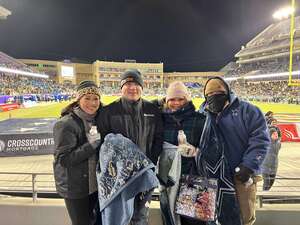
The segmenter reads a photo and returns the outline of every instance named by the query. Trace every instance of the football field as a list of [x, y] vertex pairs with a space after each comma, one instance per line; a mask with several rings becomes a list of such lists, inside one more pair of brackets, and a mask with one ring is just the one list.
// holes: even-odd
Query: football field
[[[7, 112], [0, 112], [0, 120], [4, 120], [10, 118], [36, 118], [55, 117], [59, 117], [61, 110], [67, 105], [71, 103], [71, 101], [64, 102], [58, 102], [42, 103], [30, 108], [26, 108], [14, 110]], [[300, 105], [289, 104], [277, 103], [269, 103], [251, 102], [258, 106], [264, 113], [268, 111], [272, 111], [276, 114], [300, 114]], [[118, 98], [117, 96], [102, 96], [101, 101], [106, 105]], [[198, 110], [200, 105], [204, 99], [198, 98], [194, 98], [193, 101]], [[147, 97], [148, 100], [154, 99], [157, 97]]]

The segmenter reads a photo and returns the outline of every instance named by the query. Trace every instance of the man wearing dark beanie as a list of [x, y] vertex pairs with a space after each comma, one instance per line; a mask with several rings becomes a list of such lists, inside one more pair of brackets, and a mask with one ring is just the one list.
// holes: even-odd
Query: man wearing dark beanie
[[127, 83], [128, 82], [133, 82], [137, 84], [143, 88], [143, 80], [141, 74], [138, 70], [134, 69], [130, 69], [132, 70], [128, 70], [124, 72], [121, 76], [121, 83], [120, 85], [122, 90], [123, 85]]
[[[99, 114], [97, 120], [97, 124], [103, 139], [108, 133], [121, 134], [135, 143], [144, 154], [156, 165], [159, 156], [162, 150], [163, 135], [162, 118], [159, 109], [153, 104], [141, 98], [143, 87], [143, 81], [141, 73], [135, 69], [126, 70], [121, 76], [120, 85], [122, 95], [121, 98], [106, 106], [103, 109]], [[152, 192], [148, 193], [141, 193], [135, 197], [134, 204], [134, 211], [131, 220], [131, 225], [147, 225], [149, 216], [149, 207], [150, 197]]]
[[218, 215], [218, 219], [221, 224], [240, 225], [252, 225], [255, 220], [256, 181], [258, 181], [261, 167], [270, 143], [266, 122], [264, 116], [259, 108], [247, 102], [241, 100], [233, 94], [225, 80], [220, 77], [212, 77], [205, 83], [204, 90], [205, 101], [202, 105], [200, 111], [205, 111], [207, 116], [206, 125], [203, 132], [201, 142], [199, 146], [200, 153], [197, 157], [199, 167], [198, 171], [203, 173], [201, 163], [204, 159], [207, 168], [220, 168], [213, 170], [208, 170], [207, 175], [211, 178], [217, 178], [219, 181]]

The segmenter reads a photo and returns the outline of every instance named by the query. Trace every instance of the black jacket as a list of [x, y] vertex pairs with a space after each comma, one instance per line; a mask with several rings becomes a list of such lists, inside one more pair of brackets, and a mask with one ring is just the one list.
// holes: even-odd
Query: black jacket
[[163, 132], [162, 119], [161, 114], [158, 108], [153, 104], [145, 100], [141, 99], [137, 102], [131, 102], [122, 98], [121, 98], [110, 104], [106, 106], [101, 109], [96, 120], [97, 122], [98, 128], [100, 131], [102, 139], [109, 133], [113, 133], [115, 134], [119, 133], [128, 138], [138, 145], [141, 150], [145, 153], [147, 157], [151, 159], [155, 165], [157, 161], [162, 149], [163, 136]]
[[59, 119], [54, 126], [53, 130], [55, 146], [54, 161], [54, 174], [56, 189], [59, 195], [65, 198], [77, 199], [89, 195], [89, 184], [88, 159], [98, 151], [92, 147], [87, 141], [86, 135], [83, 122], [80, 118], [73, 113], [64, 116]]

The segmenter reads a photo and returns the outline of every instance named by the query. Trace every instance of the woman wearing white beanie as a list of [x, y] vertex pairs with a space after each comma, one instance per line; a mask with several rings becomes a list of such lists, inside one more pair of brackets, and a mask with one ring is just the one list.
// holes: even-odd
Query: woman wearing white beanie
[[[175, 81], [170, 84], [167, 90], [166, 97], [166, 99], [167, 107], [171, 109], [172, 110], [174, 109], [176, 112], [176, 108], [180, 108], [189, 101], [190, 101], [190, 95], [188, 90], [185, 85], [181, 82], [179, 81]], [[178, 104], [174, 104], [172, 103], [177, 101], [176, 100], [181, 103]]]

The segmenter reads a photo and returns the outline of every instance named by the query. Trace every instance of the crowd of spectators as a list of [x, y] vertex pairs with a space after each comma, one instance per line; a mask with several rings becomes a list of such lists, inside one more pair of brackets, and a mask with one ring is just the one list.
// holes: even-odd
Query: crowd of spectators
[[[245, 100], [252, 101], [269, 102], [280, 103], [300, 104], [300, 86], [288, 86], [288, 81], [265, 81], [251, 82], [244, 80], [240, 81], [231, 81], [230, 84], [232, 89], [236, 95]], [[152, 96], [163, 97], [166, 92], [166, 88], [148, 88], [144, 87], [143, 92], [144, 96]], [[109, 87], [104, 85], [100, 87], [102, 94], [107, 95], [120, 95], [120, 87]], [[203, 86], [196, 88], [189, 88], [192, 97], [199, 97], [203, 98]]]
[[3, 67], [11, 69], [24, 71], [29, 72], [33, 72], [27, 65], [11, 57], [0, 51], [0, 67]]
[[36, 78], [23, 76], [19, 75], [11, 74], [0, 73], [0, 95], [11, 95], [16, 96], [14, 95], [31, 94], [73, 94], [75, 86], [69, 83], [61, 85], [52, 80], [43, 78]]
[[[229, 82], [233, 91], [240, 97], [246, 100], [252, 101], [271, 102], [278, 102], [300, 104], [300, 86], [288, 86], [288, 81], [266, 81], [250, 82], [246, 80], [237, 80]], [[24, 76], [0, 73], [0, 95], [10, 95], [15, 96], [25, 94], [53, 95], [58, 94], [66, 94], [73, 95], [76, 88], [76, 86], [69, 83], [59, 84], [54, 81], [49, 79], [28, 77]], [[152, 96], [163, 97], [166, 92], [166, 88], [148, 88], [144, 87], [143, 92], [145, 96]], [[101, 93], [105, 95], [120, 95], [120, 87], [116, 87], [100, 86]], [[203, 97], [203, 88], [202, 86], [198, 88], [189, 88], [192, 97]]]
[[245, 81], [232, 81], [230, 84], [233, 90], [237, 95], [246, 100], [252, 101], [269, 102], [279, 103], [300, 104], [300, 86], [289, 86], [287, 81], [265, 81], [253, 82], [249, 82]]
[[[73, 95], [75, 86], [69, 83], [61, 85], [50, 79], [42, 78], [38, 78], [27, 76], [12, 73], [0, 72], [0, 95], [5, 95], [18, 96], [26, 94], [35, 94], [40, 96], [45, 95], [51, 95], [66, 94]], [[29, 72], [35, 72], [31, 68], [19, 61], [9, 56], [2, 52], [0, 52], [0, 67]]]
[[[252, 101], [271, 102], [282, 102], [287, 103], [300, 104], [300, 86], [288, 86], [287, 81], [257, 81], [255, 82], [243, 79], [239, 79], [231, 82], [232, 89], [238, 96], [246, 100]], [[71, 84], [72, 83], [59, 84], [52, 79], [38, 78], [14, 74], [0, 72], [0, 95], [5, 95], [18, 96], [28, 94], [35, 94], [40, 96], [44, 96], [66, 94], [70, 96], [74, 96], [74, 91], [76, 90], [76, 86]], [[274, 62], [255, 64], [249, 64], [242, 67], [235, 68], [235, 71], [239, 73], [239, 76], [250, 71], [261, 71], [266, 73], [287, 71], [287, 63], [283, 61], [278, 62]], [[166, 92], [166, 88], [156, 87], [148, 88], [145, 86], [143, 90], [145, 96], [156, 96], [159, 98], [164, 96]], [[4, 60], [0, 56], [0, 66], [8, 68], [18, 69], [32, 72], [28, 66], [28, 68], [22, 64], [15, 63], [12, 61]], [[117, 84], [116, 88], [105, 85], [99, 86], [103, 95], [120, 95], [120, 88]], [[203, 97], [203, 86], [200, 81], [199, 87], [189, 88], [192, 97]], [[300, 60], [298, 56], [296, 58], [294, 66], [300, 65]], [[300, 70], [300, 67], [295, 69]]]
[[[226, 66], [225, 77], [241, 77], [246, 75], [267, 74], [275, 73], [288, 72], [289, 70], [289, 60], [288, 58], [285, 58], [281, 59], [276, 59], [264, 62], [256, 62], [245, 64], [238, 65], [236, 64], [235, 66], [231, 65], [227, 67]], [[300, 69], [300, 57], [298, 54], [295, 58], [294, 56], [293, 66], [292, 70], [295, 71], [299, 71]]]

